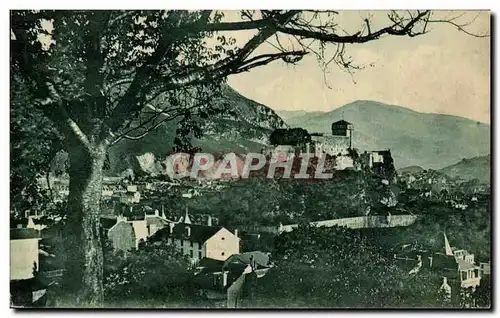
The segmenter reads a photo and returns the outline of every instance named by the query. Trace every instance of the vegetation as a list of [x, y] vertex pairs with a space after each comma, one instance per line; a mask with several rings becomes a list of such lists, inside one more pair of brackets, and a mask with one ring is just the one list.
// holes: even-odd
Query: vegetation
[[109, 251], [105, 253], [104, 272], [104, 280], [105, 302], [111, 304], [125, 304], [129, 302], [135, 303], [143, 301], [152, 302], [161, 302], [166, 303], [175, 302], [187, 297], [191, 291], [187, 288], [191, 273], [190, 269], [191, 264], [188, 258], [172, 246], [168, 245], [148, 245], [136, 250], [125, 253], [120, 251], [117, 252]]
[[[67, 243], [68, 269], [65, 282], [77, 305], [93, 307], [103, 305], [103, 256], [99, 222], [100, 202], [104, 169], [110, 147], [125, 139], [138, 140], [165, 122], [177, 123], [177, 136], [174, 140], [174, 149], [190, 149], [189, 136], [199, 136], [202, 132], [196, 119], [209, 117], [225, 110], [213, 104], [214, 99], [220, 96], [221, 86], [229, 75], [243, 72], [280, 60], [294, 65], [310, 52], [315, 53], [325, 69], [332, 61], [348, 72], [357, 68], [345, 50], [346, 44], [371, 42], [386, 36], [417, 36], [427, 33], [427, 24], [444, 21], [431, 19], [431, 11], [390, 12], [388, 25], [379, 29], [371, 28], [368, 20], [364, 21], [361, 31], [351, 34], [340, 34], [335, 19], [335, 12], [242, 10], [240, 22], [224, 22], [223, 13], [209, 10], [197, 11], [74, 11], [33, 10], [29, 11], [11, 11], [11, 74], [17, 76], [25, 94], [28, 112], [39, 110], [61, 136], [63, 149], [68, 153], [70, 185], [68, 204]], [[259, 55], [257, 49], [265, 42], [279, 36], [294, 39], [289, 47], [283, 47], [278, 39], [275, 51]], [[252, 30], [257, 33], [245, 43], [236, 43], [235, 39], [218, 33], [222, 31], [237, 31]], [[336, 46], [334, 57], [325, 57], [325, 45]], [[446, 22], [457, 25], [451, 20]]]
[[439, 278], [426, 271], [419, 272], [416, 276], [409, 275], [410, 268], [401, 267], [394, 259], [380, 254], [378, 248], [353, 231], [343, 228], [321, 228], [302, 226], [296, 230], [280, 235], [275, 242], [276, 250], [272, 257], [277, 266], [269, 272], [265, 279], [248, 283], [246, 292], [248, 297], [248, 307], [270, 308], [296, 307], [309, 308], [358, 308], [369, 307], [373, 308], [396, 307], [438, 307], [443, 305], [438, 294], [440, 283]]
[[309, 142], [311, 142], [311, 137], [307, 130], [300, 128], [293, 128], [289, 129], [277, 129], [272, 132], [269, 138], [270, 145], [290, 145], [295, 146], [300, 145], [304, 145]]

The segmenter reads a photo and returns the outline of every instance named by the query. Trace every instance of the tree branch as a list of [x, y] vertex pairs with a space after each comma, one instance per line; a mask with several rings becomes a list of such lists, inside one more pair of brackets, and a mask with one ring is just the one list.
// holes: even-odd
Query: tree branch
[[77, 123], [72, 119], [65, 107], [63, 102], [54, 87], [52, 83], [48, 82], [46, 84], [48, 92], [48, 96], [44, 98], [35, 99], [34, 102], [44, 113], [49, 118], [62, 130], [68, 132], [70, 136], [73, 136], [85, 148], [89, 151], [92, 150], [90, 141], [85, 133], [81, 129]]
[[[169, 28], [162, 30], [162, 34], [158, 46], [155, 51], [142, 66], [137, 70], [135, 77], [127, 91], [113, 111], [110, 117], [104, 124], [102, 135], [103, 142], [110, 143], [109, 137], [114, 139], [115, 134], [126, 122], [135, 118], [140, 112], [144, 105], [144, 98], [141, 94], [143, 84], [150, 82], [150, 76], [153, 75], [152, 68], [157, 65], [173, 42], [178, 40], [178, 36], [185, 36], [185, 26], [184, 29], [178, 28]], [[263, 28], [239, 50], [237, 54], [209, 66], [184, 73], [171, 78], [165, 83], [163, 87], [165, 91], [219, 77], [236, 72], [238, 69], [259, 45], [265, 41], [276, 32], [276, 26], [286, 23], [300, 11], [290, 11], [275, 17], [266, 20], [265, 28]], [[198, 22], [197, 26], [205, 31], [211, 31], [214, 25], [207, 24], [203, 25]], [[175, 15], [180, 13], [176, 11], [167, 17], [174, 22], [180, 20]]]
[[298, 36], [304, 38], [309, 38], [332, 43], [365, 43], [377, 39], [386, 34], [400, 36], [409, 35], [411, 36], [416, 34], [411, 32], [417, 22], [424, 21], [424, 17], [430, 13], [430, 11], [423, 11], [418, 14], [403, 26], [399, 29], [397, 24], [383, 28], [364, 36], [359, 32], [352, 35], [347, 35], [343, 36], [332, 33], [328, 33], [295, 28], [278, 26], [277, 29], [281, 33]]

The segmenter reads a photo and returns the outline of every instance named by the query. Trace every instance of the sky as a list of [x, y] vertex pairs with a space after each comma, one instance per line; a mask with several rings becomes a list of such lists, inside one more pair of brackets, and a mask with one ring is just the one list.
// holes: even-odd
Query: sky
[[[321, 68], [315, 56], [309, 54], [295, 66], [279, 61], [253, 69], [249, 72], [230, 76], [228, 80], [229, 85], [243, 95], [275, 110], [330, 111], [357, 100], [371, 100], [406, 107], [419, 112], [449, 114], [467, 118], [490, 124], [490, 37], [482, 38], [473, 37], [457, 30], [454, 26], [447, 24], [431, 24], [429, 33], [418, 37], [402, 37], [386, 36], [378, 40], [362, 44], [351, 44], [346, 47], [348, 55], [352, 56], [354, 63], [365, 67], [352, 75], [332, 64], [326, 74]], [[359, 30], [364, 24], [363, 20], [368, 17], [374, 30], [391, 24], [387, 17], [388, 11], [340, 11], [334, 18], [340, 29], [351, 34]], [[490, 13], [486, 11], [434, 11], [433, 19], [455, 17], [464, 14], [457, 22], [473, 22], [465, 29], [476, 34], [490, 33]], [[222, 32], [235, 38], [240, 47], [257, 32], [255, 31]], [[225, 11], [224, 21], [241, 21], [239, 11]], [[273, 46], [265, 43], [256, 50], [255, 54], [277, 52]], [[289, 37], [282, 35], [279, 40], [282, 45], [291, 47]], [[41, 34], [41, 43], [48, 47], [50, 41]], [[51, 22], [44, 21], [44, 29], [52, 30]], [[335, 52], [335, 47], [329, 46], [326, 53], [331, 55]]]
[[[356, 100], [371, 100], [406, 107], [419, 112], [449, 114], [463, 117], [490, 124], [490, 38], [476, 38], [459, 31], [454, 26], [447, 24], [432, 24], [430, 33], [417, 37], [395, 37], [387, 36], [379, 40], [363, 44], [356, 44], [346, 47], [355, 63], [367, 66], [363, 69], [355, 72], [353, 77], [332, 64], [328, 73], [324, 74], [315, 57], [307, 56], [294, 67], [280, 61], [245, 73], [231, 76], [228, 81], [229, 85], [246, 97], [268, 106], [275, 110], [330, 111]], [[341, 11], [336, 17], [338, 25], [348, 32], [356, 30], [362, 25], [364, 17], [371, 16], [372, 30], [387, 23], [387, 11]], [[470, 21], [478, 16], [466, 30], [479, 34], [490, 33], [490, 12], [468, 11], [459, 21]], [[251, 36], [251, 32], [234, 32], [230, 35], [243, 42]], [[436, 17], [452, 17], [462, 13], [455, 11], [440, 11], [435, 13]], [[237, 19], [234, 12], [226, 12], [226, 20]], [[268, 52], [273, 48], [266, 44], [257, 53]]]

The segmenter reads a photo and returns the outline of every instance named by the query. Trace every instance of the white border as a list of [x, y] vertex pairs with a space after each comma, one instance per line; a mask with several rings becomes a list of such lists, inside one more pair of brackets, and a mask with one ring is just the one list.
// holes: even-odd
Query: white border
[[[365, 1], [353, 0], [338, 2], [311, 0], [306, 1], [290, 0], [267, 1], [263, 0], [246, 1], [234, 0], [213, 1], [209, 2], [201, 0], [169, 1], [122, 1], [111, 3], [101, 1], [89, 0], [81, 2], [74, 2], [49, 0], [43, 1], [26, 0], [8, 3], [2, 2], [1, 20], [4, 25], [2, 35], [3, 46], [1, 51], [2, 57], [2, 80], [1, 91], [4, 104], [0, 118], [1, 122], [2, 136], [0, 140], [1, 148], [5, 156], [2, 165], [0, 180], [1, 185], [0, 200], [3, 206], [4, 230], [0, 232], [4, 237], [0, 240], [1, 252], [4, 262], [2, 267], [1, 302], [1, 317], [11, 316], [16, 313], [9, 308], [9, 266], [7, 262], [9, 252], [8, 237], [9, 189], [9, 129], [9, 83], [8, 52], [10, 34], [9, 29], [9, 9], [40, 9], [44, 8], [65, 9], [107, 9], [111, 8], [132, 9], [153, 9], [157, 8], [186, 9], [210, 8], [215, 9], [242, 9], [262, 8], [275, 9], [279, 8], [288, 9], [310, 8], [323, 9], [334, 9], [341, 10], [351, 9], [355, 10], [382, 9], [414, 9], [418, 8], [433, 9], [490, 9], [494, 12], [500, 12], [499, 1], [476, 0], [472, 1], [464, 0], [424, 0], [409, 2], [404, 2], [393, 0]], [[305, 312], [272, 312], [245, 312], [240, 314], [263, 317], [270, 315], [286, 315], [291, 314], [304, 316], [312, 314]], [[422, 312], [374, 312], [378, 315], [392, 314], [410, 316], [422, 314]], [[202, 312], [168, 312], [168, 315], [196, 316]], [[91, 314], [97, 317], [104, 317], [108, 315], [123, 315], [125, 312], [102, 312]], [[32, 314], [50, 316], [70, 314], [64, 312], [39, 313], [28, 312]], [[499, 305], [498, 286], [495, 286], [495, 305]], [[494, 227], [498, 232], [500, 216], [496, 215]], [[214, 315], [227, 314], [234, 316], [234, 312], [216, 312], [210, 313]], [[148, 313], [128, 312], [128, 315], [144, 316]], [[496, 21], [495, 29], [491, 32], [497, 41], [497, 30], [498, 21]], [[440, 316], [452, 316], [456, 313], [438, 312]], [[495, 150], [499, 145], [499, 137], [495, 135]], [[498, 250], [497, 240], [495, 238], [495, 261]], [[86, 315], [92, 313], [84, 311], [72, 314]], [[491, 91], [498, 91], [498, 82], [495, 82], [495, 86]], [[491, 122], [496, 124], [498, 111]], [[336, 312], [333, 314], [342, 316], [348, 313]], [[495, 186], [495, 197], [498, 197], [498, 190]], [[498, 158], [494, 157], [496, 166], [498, 166]], [[317, 314], [331, 314], [326, 312], [317, 312]], [[499, 64], [495, 63], [495, 74]], [[497, 181], [496, 174], [493, 181]], [[362, 312], [355, 315], [366, 313]]]

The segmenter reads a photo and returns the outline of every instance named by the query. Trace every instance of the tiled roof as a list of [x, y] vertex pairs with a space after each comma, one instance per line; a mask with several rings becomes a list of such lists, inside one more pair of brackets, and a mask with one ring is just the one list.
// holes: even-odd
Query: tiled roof
[[[195, 242], [204, 242], [218, 232], [223, 227], [214, 226], [210, 226], [194, 224], [190, 224], [178, 223], [173, 227], [173, 233], [170, 233], [170, 228], [164, 228], [158, 231], [151, 237], [151, 241], [156, 241], [161, 240], [164, 238], [173, 237], [171, 238], [187, 240]], [[190, 236], [188, 237], [188, 232], [187, 228], [190, 227]]]
[[352, 125], [351, 123], [344, 120], [339, 120], [339, 121], [332, 123], [332, 126], [348, 125]]
[[242, 253], [239, 254], [235, 254], [229, 257], [229, 259], [225, 262], [230, 263], [234, 263], [236, 262], [246, 264], [251, 264], [252, 260], [258, 265], [263, 266], [268, 266], [269, 264], [269, 256], [266, 254], [260, 251], [254, 251], [250, 252]]
[[[204, 272], [197, 275], [193, 277], [192, 282], [195, 287], [202, 289], [221, 291], [225, 291], [243, 274], [244, 268], [237, 270], [232, 270], [227, 273], [227, 285], [223, 287], [222, 282], [224, 273], [220, 272]], [[215, 279], [216, 281], [216, 276], [218, 276], [218, 283], [214, 284]]]
[[223, 266], [225, 262], [220, 260], [217, 260], [204, 257], [206, 258], [202, 258], [198, 263], [197, 267], [201, 267], [210, 271], [221, 271]]
[[23, 239], [40, 238], [39, 232], [35, 230], [30, 228], [21, 228], [23, 229], [13, 228], [15, 229], [10, 229], [10, 239], [13, 240], [19, 239]]
[[117, 218], [115, 217], [101, 217], [100, 220], [101, 225], [103, 229], [109, 229], [116, 224], [117, 220]]
[[[169, 221], [157, 216], [146, 216], [147, 226], [149, 226], [153, 224], [157, 226], [158, 228], [163, 227], [167, 227], [169, 223]], [[173, 222], [172, 220], [171, 222]]]

